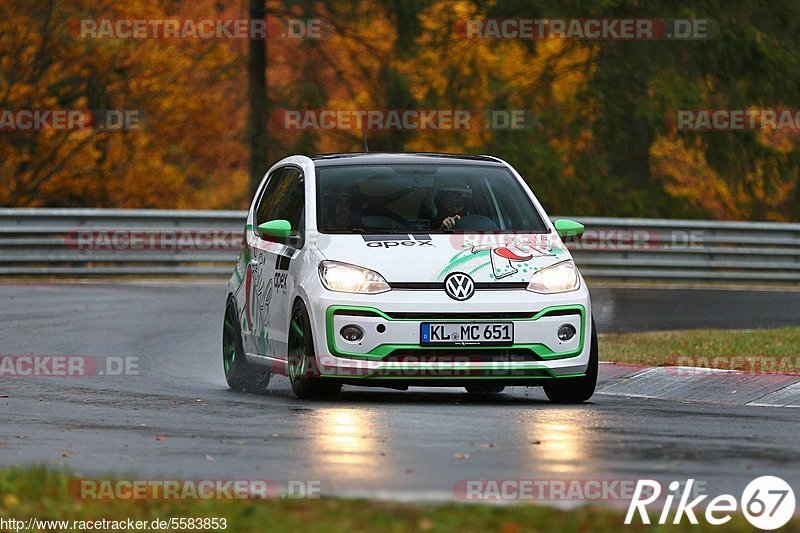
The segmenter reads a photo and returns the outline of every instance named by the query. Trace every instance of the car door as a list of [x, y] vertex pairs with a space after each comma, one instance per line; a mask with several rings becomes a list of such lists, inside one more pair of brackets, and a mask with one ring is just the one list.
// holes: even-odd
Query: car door
[[271, 219], [269, 217], [277, 198], [277, 193], [285, 167], [281, 167], [271, 173], [256, 203], [252, 228], [249, 229], [248, 247], [249, 257], [246, 279], [246, 295], [243, 343], [246, 353], [268, 355], [269, 333], [268, 312], [273, 296], [273, 275], [274, 263], [269, 260], [271, 243], [263, 238], [258, 226]]
[[[255, 210], [253, 226], [249, 241], [249, 261], [246, 292], [247, 296], [246, 310], [249, 327], [245, 327], [246, 347], [248, 353], [275, 358], [285, 358], [288, 321], [287, 301], [290, 284], [288, 269], [294, 251], [302, 246], [302, 216], [304, 199], [302, 173], [298, 168], [289, 166], [277, 169], [270, 174]], [[289, 238], [278, 238], [264, 234], [258, 227], [266, 221], [286, 218], [292, 225], [293, 231]], [[292, 210], [299, 207], [299, 213], [295, 214]]]
[[275, 239], [274, 255], [268, 260], [273, 261], [273, 289], [272, 302], [269, 308], [269, 315], [271, 342], [277, 357], [283, 359], [287, 358], [289, 323], [295, 279], [290, 268], [293, 260], [297, 257], [305, 242], [304, 232], [305, 200], [305, 182], [302, 169], [293, 167], [287, 167], [281, 179], [285, 187], [280, 201], [276, 203], [270, 215], [272, 220], [281, 219], [289, 221], [292, 229], [288, 238]]

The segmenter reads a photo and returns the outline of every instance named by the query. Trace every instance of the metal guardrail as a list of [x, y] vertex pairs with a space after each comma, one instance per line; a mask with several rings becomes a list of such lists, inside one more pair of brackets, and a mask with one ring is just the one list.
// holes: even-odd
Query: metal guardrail
[[[184, 275], [217, 276], [229, 275], [241, 247], [246, 213], [242, 211], [119, 210], [115, 209], [0, 209], [0, 274], [14, 275], [85, 276], [161, 276]], [[145, 245], [130, 239], [157, 239]], [[175, 242], [164, 237], [175, 236]]]
[[[167, 276], [180, 275], [227, 276], [241, 246], [245, 211], [194, 211], [83, 209], [0, 209], [0, 274], [60, 276]], [[585, 277], [596, 279], [676, 281], [721, 281], [729, 283], [769, 283], [800, 284], [800, 224], [584, 217], [568, 216], [585, 224], [586, 232], [581, 239], [567, 243]]]
[[[586, 278], [607, 278], [633, 280], [685, 281], [717, 281], [731, 283], [769, 283], [800, 284], [800, 224], [787, 223], [616, 218], [569, 217], [586, 224], [587, 231], [582, 241], [569, 245], [576, 262]], [[616, 238], [614, 232], [621, 233]]]

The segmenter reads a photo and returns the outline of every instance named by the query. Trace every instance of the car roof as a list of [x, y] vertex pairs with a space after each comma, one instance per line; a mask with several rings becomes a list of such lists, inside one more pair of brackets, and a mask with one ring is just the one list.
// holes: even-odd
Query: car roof
[[488, 164], [502, 166], [501, 162], [489, 156], [460, 154], [434, 153], [423, 153], [360, 152], [362, 153], [340, 153], [315, 155], [310, 157], [318, 167], [329, 166], [370, 164], [375, 165], [410, 164], [479, 164], [484, 165]]

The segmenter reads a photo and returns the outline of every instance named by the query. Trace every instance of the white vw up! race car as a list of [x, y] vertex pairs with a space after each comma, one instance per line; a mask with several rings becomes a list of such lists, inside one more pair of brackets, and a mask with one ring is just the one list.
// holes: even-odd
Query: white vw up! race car
[[226, 380], [233, 390], [265, 390], [273, 373], [287, 375], [298, 398], [332, 398], [345, 384], [405, 389], [411, 386], [457, 386], [475, 394], [497, 393], [511, 385], [542, 386], [550, 401], [574, 403], [589, 400], [595, 389], [598, 367], [598, 348], [588, 289], [561, 238], [581, 235], [584, 226], [564, 219], [552, 223], [524, 180], [509, 164], [495, 157], [439, 154], [362, 153], [287, 157], [271, 167], [260, 185], [248, 214], [244, 246], [229, 283], [223, 333], [223, 363]]

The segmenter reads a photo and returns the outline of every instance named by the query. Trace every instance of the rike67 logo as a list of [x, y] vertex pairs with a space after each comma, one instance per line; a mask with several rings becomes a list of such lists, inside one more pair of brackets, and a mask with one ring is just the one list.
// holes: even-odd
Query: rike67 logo
[[[698, 515], [703, 516], [710, 525], [721, 525], [730, 521], [733, 514], [740, 510], [751, 525], [762, 530], [775, 530], [785, 525], [794, 515], [796, 502], [793, 490], [787, 482], [777, 476], [762, 476], [751, 481], [745, 488], [739, 500], [729, 494], [722, 494], [704, 504], [705, 510], [703, 514], [697, 509], [709, 495], [701, 495], [692, 500], [694, 480], [689, 478], [684, 485], [677, 481], [671, 482], [657, 521], [661, 526], [668, 523], [676, 496], [678, 500], [671, 523], [675, 525], [680, 524], [684, 517], [692, 524], [698, 524]], [[654, 480], [639, 480], [636, 487], [625, 518], [625, 524], [631, 524], [637, 512], [642, 524], [652, 524], [647, 506], [660, 501], [661, 493], [661, 484]]]

